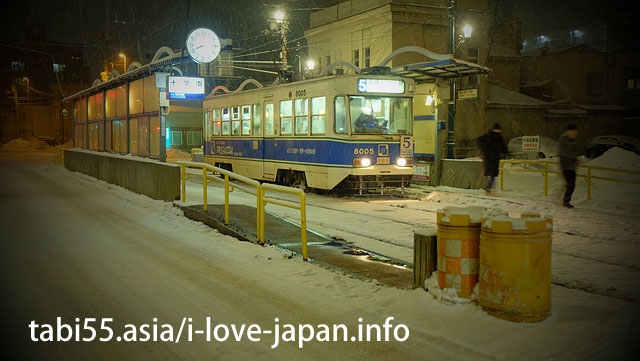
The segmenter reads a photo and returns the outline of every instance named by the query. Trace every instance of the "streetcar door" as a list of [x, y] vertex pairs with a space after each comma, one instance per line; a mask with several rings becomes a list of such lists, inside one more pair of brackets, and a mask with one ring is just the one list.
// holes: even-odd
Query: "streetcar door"
[[275, 152], [275, 130], [274, 125], [275, 119], [275, 110], [273, 102], [268, 103], [264, 103], [264, 115], [263, 120], [264, 124], [263, 149], [263, 178], [270, 180], [275, 180], [275, 159], [276, 161]]

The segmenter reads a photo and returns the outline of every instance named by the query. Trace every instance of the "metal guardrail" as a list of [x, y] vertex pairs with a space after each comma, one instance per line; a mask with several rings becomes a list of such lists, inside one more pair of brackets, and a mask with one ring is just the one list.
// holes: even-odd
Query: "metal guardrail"
[[64, 149], [58, 149], [54, 151], [53, 158], [54, 165], [59, 166], [64, 166]]
[[[308, 251], [307, 250], [307, 239], [306, 216], [306, 195], [302, 189], [276, 185], [272, 184], [264, 183], [260, 187], [261, 210], [262, 216], [260, 219], [260, 225], [259, 229], [260, 233], [259, 238], [264, 243], [265, 238], [264, 234], [265, 228], [265, 216], [264, 218], [265, 211], [264, 209], [268, 203], [275, 204], [286, 207], [300, 210], [300, 224], [301, 232], [302, 254], [304, 260], [307, 260]], [[291, 202], [267, 197], [264, 190], [271, 190], [291, 194], [298, 195], [300, 199], [298, 204]]]
[[[504, 176], [505, 172], [534, 172], [541, 173], [544, 177], [544, 195], [548, 196], [548, 174], [562, 174], [562, 172], [549, 169], [549, 165], [559, 165], [559, 162], [552, 161], [532, 160], [500, 160], [500, 166], [499, 170], [500, 180], [500, 190], [504, 190]], [[576, 168], [586, 169], [587, 173], [585, 174], [581, 174], [577, 173], [576, 175], [580, 177], [584, 177], [587, 184], [587, 199], [591, 201], [591, 186], [592, 180], [603, 180], [615, 182], [634, 184], [640, 184], [640, 181], [636, 181], [613, 178], [597, 176], [592, 175], [592, 170], [598, 170], [616, 173], [620, 173], [636, 175], [640, 176], [640, 171], [636, 171], [603, 167], [586, 165], [580, 165]], [[539, 164], [545, 167], [542, 169], [523, 169], [505, 168], [503, 164]]]
[[[265, 183], [261, 185], [258, 181], [243, 176], [215, 166], [205, 163], [182, 161], [177, 161], [181, 168], [181, 198], [182, 202], [186, 202], [186, 179], [189, 175], [186, 171], [187, 167], [202, 169], [203, 193], [203, 208], [205, 212], [208, 210], [207, 200], [208, 190], [207, 192], [208, 183], [215, 181], [224, 183], [225, 199], [224, 211], [225, 215], [225, 225], [229, 225], [229, 193], [237, 189], [249, 194], [256, 196], [257, 219], [256, 232], [259, 244], [265, 245], [265, 206], [269, 203], [300, 210], [301, 214], [301, 233], [302, 251], [303, 259], [307, 261], [307, 244], [306, 213], [306, 196], [303, 190], [296, 188], [281, 186]], [[285, 193], [298, 195], [301, 198], [299, 204], [274, 198], [267, 197], [265, 190], [270, 190]], [[250, 186], [250, 187], [230, 183], [230, 179], [234, 179]], [[224, 176], [224, 180], [219, 178], [213, 174], [214, 172]], [[207, 171], [213, 172], [209, 175]]]

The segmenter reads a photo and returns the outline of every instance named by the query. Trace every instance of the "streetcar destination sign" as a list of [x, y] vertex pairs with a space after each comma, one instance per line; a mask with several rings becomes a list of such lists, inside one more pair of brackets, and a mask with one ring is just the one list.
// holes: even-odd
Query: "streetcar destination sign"
[[400, 94], [404, 93], [405, 89], [405, 85], [403, 80], [383, 79], [358, 79], [358, 91], [364, 93], [385, 93]]

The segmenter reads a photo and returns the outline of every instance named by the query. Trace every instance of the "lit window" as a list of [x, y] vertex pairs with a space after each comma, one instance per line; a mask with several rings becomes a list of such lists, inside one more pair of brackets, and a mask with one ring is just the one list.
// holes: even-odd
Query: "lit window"
[[25, 70], [25, 64], [24, 62], [16, 61], [12, 61], [11, 63], [11, 67], [12, 71], [19, 71], [24, 72]]
[[66, 66], [67, 65], [61, 64], [53, 64], [53, 72], [61, 72], [65, 70]]

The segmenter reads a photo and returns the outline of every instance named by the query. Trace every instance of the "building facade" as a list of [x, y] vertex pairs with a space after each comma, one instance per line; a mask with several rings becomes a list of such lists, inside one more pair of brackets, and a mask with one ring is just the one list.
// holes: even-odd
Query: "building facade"
[[[308, 58], [315, 62], [315, 74], [321, 73], [328, 64], [340, 61], [347, 62], [361, 68], [375, 67], [394, 51], [407, 46], [421, 47], [435, 53], [451, 54], [451, 25], [449, 0], [346, 0], [311, 14], [310, 27], [305, 33], [308, 45]], [[418, 114], [414, 130], [417, 153], [434, 157], [437, 151], [444, 152], [446, 131], [440, 131], [440, 135], [435, 135], [438, 122], [445, 124], [447, 119], [448, 83], [434, 79], [417, 85], [414, 100], [414, 113]], [[456, 34], [453, 46], [455, 58], [483, 65], [487, 63], [489, 22], [487, 1], [481, 0], [455, 1]], [[473, 140], [488, 127], [484, 114], [484, 102], [487, 92], [485, 77], [470, 76], [456, 80], [455, 89], [477, 89], [477, 96], [458, 101], [456, 107], [454, 133], [457, 158], [466, 156], [474, 152]], [[424, 55], [413, 53], [404, 53], [392, 59], [386, 66], [391, 67], [429, 61]], [[424, 106], [428, 95], [439, 97], [438, 105]], [[467, 25], [474, 29], [470, 38], [463, 37], [463, 29]]]

